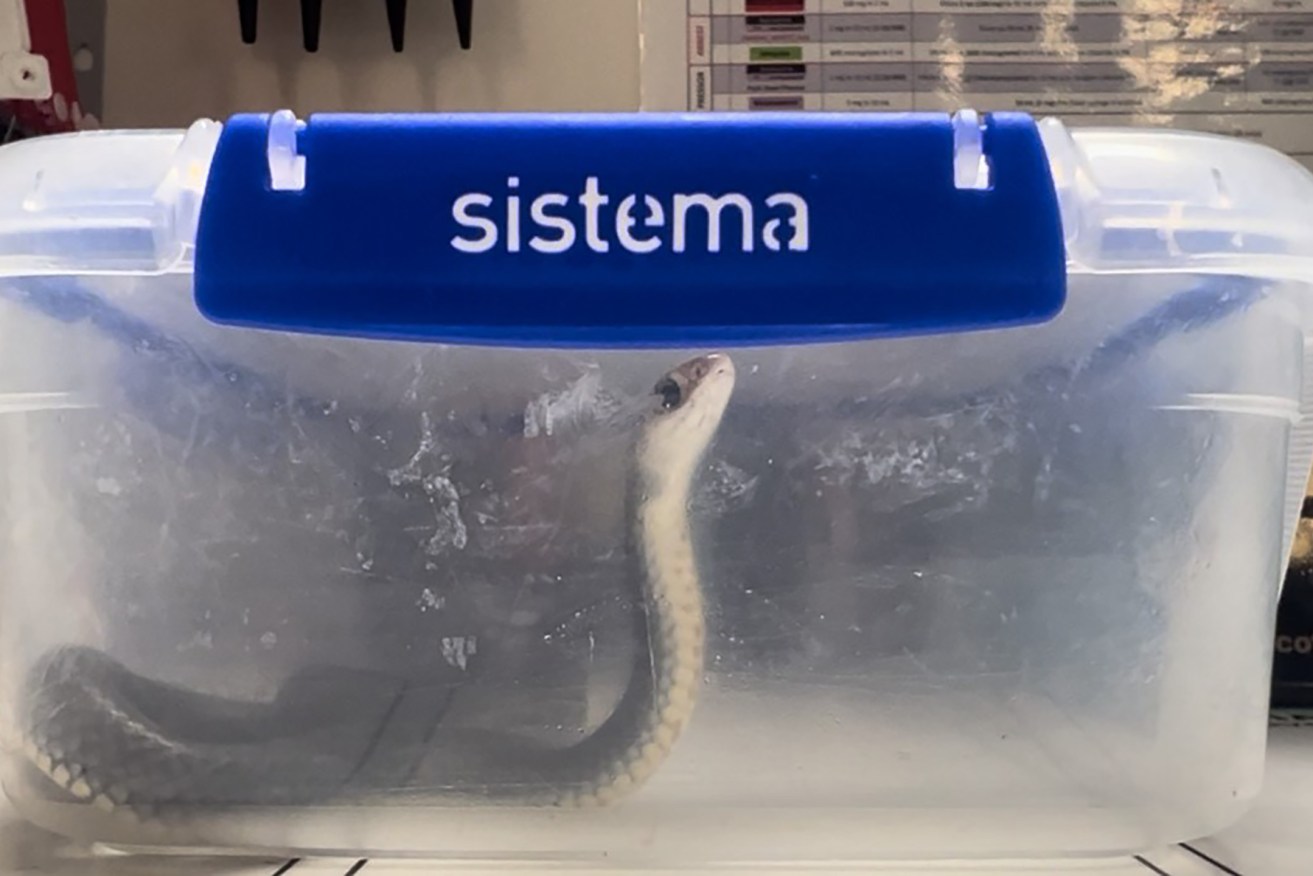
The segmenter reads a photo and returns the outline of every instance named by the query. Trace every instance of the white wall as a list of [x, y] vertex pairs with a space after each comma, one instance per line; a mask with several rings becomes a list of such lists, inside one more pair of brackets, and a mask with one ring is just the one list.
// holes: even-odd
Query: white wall
[[180, 126], [202, 116], [221, 118], [235, 112], [290, 108], [303, 115], [312, 111], [472, 109], [635, 110], [639, 101], [637, 0], [475, 0], [474, 47], [467, 53], [458, 49], [450, 0], [411, 0], [405, 53], [391, 52], [383, 0], [325, 0], [320, 52], [310, 56], [301, 47], [299, 4], [291, 0], [262, 0], [259, 38], [253, 47], [240, 42], [235, 0], [107, 0], [103, 123], [111, 127]]

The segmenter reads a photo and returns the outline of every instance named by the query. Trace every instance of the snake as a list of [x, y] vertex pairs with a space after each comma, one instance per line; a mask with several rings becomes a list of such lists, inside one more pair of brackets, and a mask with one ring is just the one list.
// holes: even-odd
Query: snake
[[[269, 703], [225, 699], [138, 675], [102, 650], [63, 644], [41, 657], [28, 676], [22, 747], [29, 763], [71, 799], [142, 821], [165, 821], [171, 809], [253, 805], [306, 805], [340, 798], [347, 787], [400, 788], [414, 766], [395, 754], [425, 744], [447, 705], [444, 698], [377, 672], [311, 666], [289, 677]], [[693, 357], [663, 374], [643, 401], [638, 437], [629, 456], [627, 555], [636, 578], [635, 655], [626, 686], [606, 718], [583, 739], [564, 748], [505, 755], [509, 770], [525, 768], [519, 780], [480, 786], [479, 800], [534, 806], [594, 807], [614, 804], [644, 785], [667, 759], [692, 718], [704, 671], [706, 613], [688, 511], [695, 474], [718, 430], [736, 383], [735, 366], [727, 354], [713, 353]]]

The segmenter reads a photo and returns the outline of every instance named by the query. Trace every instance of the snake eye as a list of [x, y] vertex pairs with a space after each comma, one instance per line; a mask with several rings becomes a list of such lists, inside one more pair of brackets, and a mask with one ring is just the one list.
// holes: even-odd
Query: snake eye
[[654, 386], [654, 391], [661, 399], [661, 404], [664, 410], [671, 410], [677, 407], [682, 401], [682, 391], [678, 383], [672, 377], [664, 377]]

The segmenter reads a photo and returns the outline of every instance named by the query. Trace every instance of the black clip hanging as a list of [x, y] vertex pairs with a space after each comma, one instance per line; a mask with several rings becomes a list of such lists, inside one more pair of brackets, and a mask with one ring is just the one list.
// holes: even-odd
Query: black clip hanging
[[407, 6], [407, 0], [386, 0], [386, 9], [391, 40], [394, 52], [403, 52], [404, 42]]
[[249, 45], [255, 43], [257, 36], [258, 0], [238, 0], [239, 22], [242, 42]]
[[304, 50], [312, 53], [318, 51], [322, 19], [322, 0], [301, 0], [302, 30]]
[[[303, 45], [306, 52], [318, 52], [322, 18], [323, 0], [301, 0], [302, 29]], [[408, 0], [386, 0], [386, 11], [392, 47], [396, 53], [404, 50], [405, 31]], [[463, 50], [471, 49], [472, 41], [473, 0], [453, 0], [453, 7], [459, 43]], [[239, 25], [243, 44], [254, 44], [257, 38], [258, 0], [238, 0]]]
[[[408, 0], [386, 0], [386, 6], [390, 36], [394, 51], [403, 52]], [[467, 50], [471, 48], [472, 40], [472, 26], [473, 0], [453, 0], [453, 7], [459, 42], [462, 49]]]
[[472, 40], [472, 28], [473, 0], [453, 0], [453, 7], [457, 29], [459, 42], [462, 49], [467, 50], [471, 48]]

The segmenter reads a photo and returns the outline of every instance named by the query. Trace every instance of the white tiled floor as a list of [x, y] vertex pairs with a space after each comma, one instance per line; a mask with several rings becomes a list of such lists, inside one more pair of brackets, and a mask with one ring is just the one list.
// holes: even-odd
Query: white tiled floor
[[1198, 849], [1223, 865], [1223, 872], [1280, 876], [1313, 872], [1313, 727], [1273, 727], [1270, 739], [1266, 784], [1260, 802], [1245, 820], [1223, 834], [1197, 844]]
[[[1069, 872], [1099, 876], [1291, 876], [1313, 872], [1313, 727], [1277, 727], [1272, 728], [1265, 793], [1251, 814], [1239, 824], [1214, 838], [1124, 859], [1063, 865], [1052, 862], [1004, 865], [922, 866], [893, 865], [877, 870], [882, 874], [1001, 876]], [[420, 876], [424, 874], [492, 874], [491, 867], [443, 868], [412, 861], [298, 860], [146, 859], [92, 854], [27, 826], [9, 812], [0, 813], [0, 874], [47, 874], [51, 876], [303, 876]], [[554, 868], [552, 876], [573, 876], [570, 869]], [[794, 876], [787, 871], [771, 870], [772, 876]], [[589, 869], [588, 876], [604, 876], [603, 870]], [[721, 868], [717, 874], [733, 876]], [[512, 872], [527, 873], [522, 867]], [[653, 870], [647, 876], [661, 876]]]

